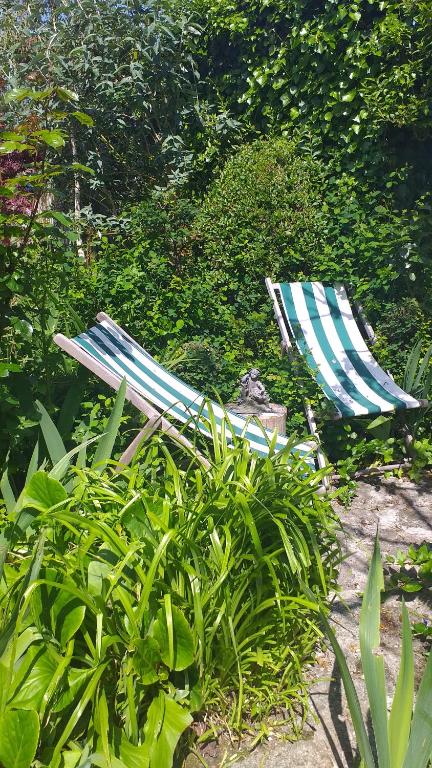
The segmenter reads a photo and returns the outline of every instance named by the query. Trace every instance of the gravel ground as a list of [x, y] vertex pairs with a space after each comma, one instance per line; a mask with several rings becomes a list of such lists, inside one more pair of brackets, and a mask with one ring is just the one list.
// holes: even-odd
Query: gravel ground
[[[346, 558], [341, 568], [340, 578], [341, 594], [334, 603], [332, 614], [337, 637], [346, 655], [348, 666], [354, 678], [361, 703], [366, 714], [367, 708], [360, 666], [358, 631], [359, 611], [377, 524], [379, 525], [382, 555], [393, 554], [409, 545], [432, 541], [432, 477], [428, 477], [419, 484], [403, 479], [390, 478], [358, 483], [357, 493], [349, 509], [336, 506], [344, 527], [341, 542]], [[283, 740], [283, 734], [277, 732], [265, 743], [234, 763], [239, 768], [355, 768], [358, 764], [352, 728], [340, 678], [331, 651], [319, 655], [316, 665], [310, 670], [311, 688], [311, 715], [304, 730], [302, 739], [293, 743]], [[401, 619], [401, 603], [398, 594], [387, 598], [382, 608], [381, 634], [388, 682], [388, 695], [392, 696], [399, 666]], [[408, 596], [408, 608], [412, 620], [432, 619], [432, 606], [422, 592]], [[226, 757], [233, 751], [226, 745], [210, 745], [204, 756], [207, 768], [220, 768], [233, 763]], [[423, 643], [415, 640], [416, 672], [419, 680], [425, 660]], [[191, 757], [186, 762], [187, 768], [197, 768], [203, 762]]]

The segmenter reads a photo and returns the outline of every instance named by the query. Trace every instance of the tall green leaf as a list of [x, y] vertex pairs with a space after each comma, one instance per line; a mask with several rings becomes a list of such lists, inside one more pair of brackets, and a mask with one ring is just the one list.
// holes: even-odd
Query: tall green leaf
[[123, 379], [120, 385], [115, 402], [114, 406], [109, 418], [105, 434], [101, 438], [94, 456], [92, 465], [98, 472], [102, 472], [111, 456], [121, 420], [124, 406], [127, 383], [126, 379]]
[[36, 401], [36, 405], [37, 409], [41, 415], [40, 422], [39, 422], [52, 463], [55, 464], [66, 454], [66, 450], [60, 434], [57, 428], [46, 410], [40, 401]]
[[9, 481], [8, 473], [7, 468], [3, 473], [0, 482], [0, 491], [6, 507], [7, 512], [11, 513], [15, 506], [16, 502], [15, 496]]
[[414, 391], [421, 386], [424, 377], [429, 365], [432, 355], [432, 343], [426, 351], [421, 363], [419, 366], [418, 371], [413, 385]]
[[411, 392], [413, 387], [416, 376], [418, 366], [421, 352], [422, 344], [422, 340], [420, 340], [415, 346], [410, 353], [408, 357], [405, 369], [404, 376], [404, 388], [407, 392]]
[[429, 654], [426, 666], [417, 695], [415, 707], [411, 726], [411, 730], [407, 753], [403, 764], [403, 768], [426, 768], [432, 756], [432, 649]]
[[156, 620], [153, 627], [153, 637], [158, 642], [162, 659], [169, 668], [179, 671], [185, 669], [193, 663], [194, 657], [194, 645], [192, 633], [188, 623], [180, 610], [175, 606], [171, 605], [170, 600], [164, 600], [164, 608], [159, 609]]
[[181, 734], [192, 723], [192, 717], [186, 710], [165, 693], [161, 691], [158, 696], [152, 702], [148, 710], [147, 719], [144, 729], [145, 739], [144, 745], [147, 749], [150, 759], [150, 768], [172, 768], [174, 752]]
[[389, 720], [389, 735], [391, 768], [401, 768], [407, 748], [409, 737], [414, 694], [414, 659], [412, 645], [412, 638], [409, 618], [405, 603], [402, 605], [402, 651], [400, 668]]
[[[323, 610], [319, 609], [321, 621], [332, 646], [341, 675], [352, 721], [355, 732], [360, 755], [364, 764], [364, 768], [376, 768], [376, 766], [365, 726], [358, 696], [342, 650]], [[304, 587], [305, 594], [312, 600], [316, 600], [313, 594], [307, 587]]]
[[374, 550], [369, 570], [367, 582], [360, 613], [360, 648], [362, 665], [368, 696], [380, 768], [390, 768], [390, 761], [387, 712], [387, 700], [384, 661], [380, 647], [380, 597], [384, 584], [379, 542], [377, 533], [375, 539]]

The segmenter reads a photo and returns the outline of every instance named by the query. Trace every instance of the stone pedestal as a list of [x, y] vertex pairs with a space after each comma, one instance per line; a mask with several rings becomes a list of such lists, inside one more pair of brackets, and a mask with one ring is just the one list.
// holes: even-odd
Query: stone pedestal
[[264, 427], [272, 431], [276, 429], [279, 434], [286, 435], [286, 427], [287, 407], [277, 404], [271, 404], [272, 411], [258, 413], [236, 412], [235, 404], [231, 403], [226, 405], [227, 410], [236, 413], [246, 419], [250, 417], [254, 417], [260, 421]]
[[286, 435], [286, 429], [287, 407], [277, 404], [271, 404], [272, 411], [263, 413], [258, 416], [259, 420], [262, 422], [263, 426], [272, 431], [276, 429], [279, 434]]

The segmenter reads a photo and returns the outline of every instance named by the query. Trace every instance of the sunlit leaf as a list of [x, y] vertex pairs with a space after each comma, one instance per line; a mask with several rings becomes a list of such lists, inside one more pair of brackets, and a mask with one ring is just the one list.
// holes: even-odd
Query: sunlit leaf
[[37, 712], [31, 709], [25, 710], [16, 709], [7, 711], [0, 716], [0, 762], [4, 768], [29, 768], [34, 758], [39, 740], [39, 733], [40, 727]]

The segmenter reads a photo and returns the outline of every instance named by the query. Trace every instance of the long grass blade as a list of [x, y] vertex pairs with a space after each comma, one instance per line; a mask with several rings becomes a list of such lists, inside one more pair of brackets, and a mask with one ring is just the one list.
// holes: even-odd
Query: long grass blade
[[391, 764], [391, 768], [401, 768], [407, 748], [409, 737], [414, 694], [414, 660], [412, 644], [412, 637], [408, 612], [404, 603], [402, 607], [402, 647], [401, 662], [393, 702], [389, 719], [389, 740]]
[[40, 401], [36, 401], [36, 406], [41, 416], [39, 424], [45, 441], [50, 458], [53, 464], [56, 464], [67, 452], [60, 434], [57, 428], [45, 408]]
[[35, 472], [38, 470], [39, 454], [39, 441], [36, 442], [28, 467], [25, 481], [24, 486], [26, 486]]
[[405, 369], [404, 375], [404, 379], [403, 383], [405, 391], [411, 392], [415, 379], [421, 352], [422, 340], [420, 340], [415, 346], [412, 350], [408, 357]]
[[123, 379], [118, 391], [114, 406], [109, 418], [106, 431], [102, 436], [96, 450], [92, 465], [98, 472], [102, 472], [111, 456], [121, 420], [124, 406], [127, 383], [126, 379]]
[[7, 468], [3, 473], [0, 482], [0, 490], [3, 499], [5, 503], [6, 509], [9, 514], [14, 510], [16, 504], [16, 500], [9, 480]]
[[[358, 748], [365, 768], [376, 768], [376, 766], [368, 736], [364, 722], [357, 693], [342, 650], [324, 612], [319, 608], [320, 618], [333, 649], [342, 679], [352, 721], [356, 736]], [[306, 586], [304, 589], [307, 596], [314, 601], [314, 595]]]
[[432, 343], [426, 351], [421, 363], [420, 363], [416, 377], [413, 385], [413, 389], [416, 390], [421, 386], [424, 377], [429, 365], [432, 355]]
[[384, 585], [379, 542], [377, 533], [365, 591], [360, 612], [360, 648], [362, 665], [367, 691], [380, 768], [390, 768], [390, 758], [388, 732], [387, 703], [384, 661], [380, 651], [380, 595]]
[[412, 720], [410, 738], [407, 753], [403, 764], [403, 768], [426, 768], [432, 756], [432, 649], [429, 653], [427, 662], [417, 695], [413, 718]]

